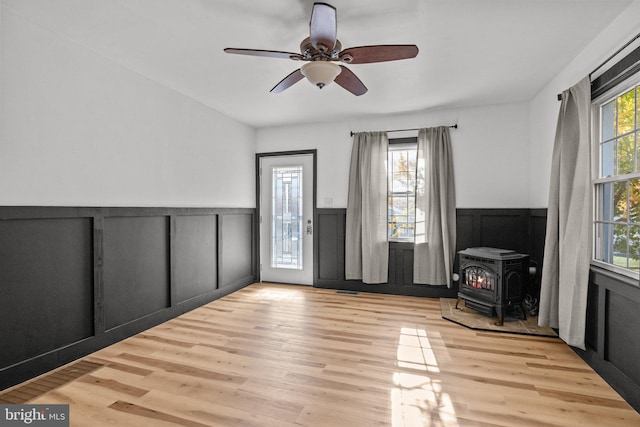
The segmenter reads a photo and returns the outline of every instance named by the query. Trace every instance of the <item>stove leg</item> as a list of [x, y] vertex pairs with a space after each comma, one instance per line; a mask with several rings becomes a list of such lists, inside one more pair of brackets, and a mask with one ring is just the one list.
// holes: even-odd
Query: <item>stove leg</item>
[[497, 326], [503, 326], [503, 321], [505, 313], [505, 308], [503, 307], [496, 307], [496, 312], [498, 316], [498, 321], [494, 324]]
[[522, 301], [520, 304], [520, 308], [521, 307], [524, 318], [523, 320], [527, 320], [527, 314], [525, 309], [524, 304]]
[[458, 309], [459, 302], [463, 299], [459, 296], [458, 295], [457, 300], [455, 305], [455, 309]]

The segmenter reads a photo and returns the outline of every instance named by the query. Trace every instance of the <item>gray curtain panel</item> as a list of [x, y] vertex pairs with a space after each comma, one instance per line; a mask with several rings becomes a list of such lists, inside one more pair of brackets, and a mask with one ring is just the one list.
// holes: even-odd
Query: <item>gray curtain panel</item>
[[347, 280], [361, 280], [367, 284], [386, 283], [388, 279], [388, 246], [387, 223], [387, 178], [386, 165], [388, 149], [388, 138], [386, 132], [364, 132], [354, 134], [349, 179], [345, 244], [345, 276]]
[[592, 191], [591, 180], [590, 111], [591, 103], [589, 78], [585, 78], [574, 86], [563, 92], [553, 151], [543, 269], [542, 268], [541, 292], [538, 323], [542, 326], [550, 326], [559, 329], [559, 336], [569, 345], [584, 349], [587, 295], [592, 241]]
[[432, 128], [420, 129], [418, 135], [416, 197], [416, 226], [414, 256], [414, 283], [419, 284], [451, 286], [456, 247], [456, 214], [453, 160], [449, 130], [447, 126]]

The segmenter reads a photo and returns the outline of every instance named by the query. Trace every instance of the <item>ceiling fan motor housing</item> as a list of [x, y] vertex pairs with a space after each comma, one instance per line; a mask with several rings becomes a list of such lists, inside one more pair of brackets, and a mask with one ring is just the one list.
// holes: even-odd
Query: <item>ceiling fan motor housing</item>
[[330, 50], [323, 45], [319, 45], [318, 48], [314, 47], [309, 37], [306, 37], [300, 44], [300, 51], [302, 55], [305, 60], [316, 60], [320, 59], [329, 60], [338, 60], [340, 51], [342, 50], [342, 46], [339, 40], [336, 39], [336, 41], [332, 49]]

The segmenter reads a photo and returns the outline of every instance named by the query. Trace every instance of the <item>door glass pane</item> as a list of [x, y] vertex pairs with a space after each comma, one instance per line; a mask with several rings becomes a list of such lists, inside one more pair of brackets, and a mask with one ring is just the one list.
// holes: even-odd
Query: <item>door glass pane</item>
[[273, 167], [272, 174], [271, 251], [271, 268], [302, 269], [303, 265], [302, 237], [303, 223], [302, 201], [303, 169], [302, 165], [292, 167]]

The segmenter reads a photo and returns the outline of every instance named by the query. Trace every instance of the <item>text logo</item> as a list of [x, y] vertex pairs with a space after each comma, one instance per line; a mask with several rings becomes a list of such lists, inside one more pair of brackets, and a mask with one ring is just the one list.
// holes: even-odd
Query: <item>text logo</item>
[[19, 426], [56, 427], [69, 427], [69, 405], [62, 405], [58, 404], [52, 405], [19, 405], [0, 405], [0, 427]]

